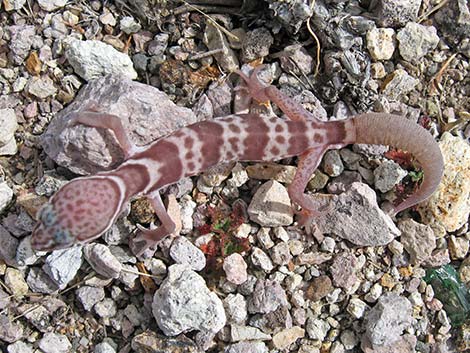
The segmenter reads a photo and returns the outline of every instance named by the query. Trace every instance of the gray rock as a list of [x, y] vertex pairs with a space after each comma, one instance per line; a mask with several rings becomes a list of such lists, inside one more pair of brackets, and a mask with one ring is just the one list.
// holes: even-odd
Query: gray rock
[[20, 242], [16, 251], [15, 259], [19, 266], [28, 266], [33, 264], [37, 262], [40, 256], [44, 255], [47, 253], [33, 250], [31, 246], [31, 235], [26, 237], [22, 238]]
[[43, 269], [36, 267], [32, 267], [28, 274], [27, 281], [28, 285], [32, 292], [36, 293], [51, 294], [56, 292], [59, 290], [59, 286], [45, 273]]
[[367, 32], [366, 41], [367, 39], [367, 47], [371, 56], [375, 60], [388, 60], [392, 57], [395, 50], [395, 42], [394, 38], [395, 32], [392, 28], [373, 28]]
[[282, 306], [286, 306], [288, 303], [285, 291], [278, 282], [269, 280], [258, 279], [255, 286], [253, 294], [249, 299], [248, 304], [248, 311], [251, 313], [261, 313], [266, 314], [274, 311]]
[[306, 324], [306, 328], [305, 328], [308, 335], [311, 339], [323, 341], [327, 334], [330, 328], [330, 326], [327, 321], [317, 318], [311, 318], [309, 319], [308, 319]]
[[100, 287], [83, 286], [78, 288], [75, 293], [78, 299], [81, 303], [86, 311], [90, 311], [94, 305], [104, 299], [105, 295], [104, 289]]
[[[331, 233], [348, 240], [357, 245], [362, 246], [371, 246], [386, 245], [401, 233], [390, 218], [378, 207], [375, 193], [368, 185], [361, 183], [353, 182], [346, 192], [329, 198], [330, 202], [333, 206], [326, 205], [326, 211], [315, 218], [315, 222], [319, 229], [323, 233]], [[319, 199], [324, 203], [324, 199]]]
[[224, 349], [224, 353], [268, 353], [269, 351], [268, 347], [263, 342], [255, 341], [249, 341], [245, 342], [241, 342], [229, 345]]
[[292, 72], [298, 74], [303, 74], [308, 75], [312, 73], [314, 65], [314, 61], [312, 57], [303, 46], [299, 45], [288, 45], [283, 50], [287, 55], [280, 56], [280, 63], [285, 72]]
[[62, 8], [66, 5], [67, 1], [68, 0], [38, 0], [38, 3], [41, 8], [46, 11], [51, 12], [60, 8]]
[[244, 63], [252, 61], [256, 59], [263, 58], [269, 54], [269, 50], [274, 41], [272, 34], [265, 28], [261, 27], [255, 29], [252, 31], [247, 32], [242, 44], [242, 56]]
[[252, 252], [250, 257], [253, 264], [254, 265], [259, 267], [263, 270], [268, 273], [271, 272], [274, 267], [274, 266], [269, 256], [262, 250], [256, 247], [253, 247]]
[[[0, 147], [2, 147], [13, 141], [16, 144], [14, 135], [18, 127], [17, 121], [17, 117], [13, 109], [0, 109], [0, 125], [2, 128], [0, 131]], [[0, 211], [2, 208], [0, 202]], [[1, 183], [0, 185], [2, 185], [5, 183]]]
[[254, 195], [248, 209], [249, 219], [263, 226], [272, 227], [292, 224], [293, 220], [293, 211], [291, 205], [289, 196], [286, 188], [278, 182], [273, 180], [270, 180], [259, 187]]
[[256, 340], [262, 341], [265, 340], [271, 340], [271, 336], [262, 332], [261, 330], [255, 327], [238, 325], [234, 324], [236, 325], [231, 325], [230, 330], [230, 338], [231, 342], [247, 341]]
[[358, 280], [356, 274], [358, 263], [357, 259], [352, 253], [348, 252], [343, 252], [335, 257], [332, 265], [330, 269], [332, 276], [333, 282], [335, 286], [340, 287], [346, 290], [351, 289], [355, 285]]
[[7, 348], [8, 353], [33, 353], [33, 348], [32, 346], [21, 341], [18, 341], [14, 343], [9, 345]]
[[215, 293], [209, 291], [203, 278], [193, 271], [186, 265], [175, 264], [169, 267], [167, 277], [155, 294], [152, 305], [153, 313], [158, 325], [165, 335], [174, 336], [184, 332], [195, 330], [206, 332], [217, 332], [225, 325], [226, 319], [222, 301], [217, 297]]
[[4, 260], [7, 264], [12, 266], [16, 264], [16, 253], [18, 245], [18, 240], [10, 234], [10, 232], [2, 226], [0, 224], [0, 259]]
[[347, 307], [346, 309], [347, 311], [353, 318], [358, 319], [362, 318], [369, 307], [366, 303], [358, 298], [352, 298], [349, 302]]
[[129, 16], [124, 16], [120, 21], [120, 29], [127, 34], [130, 34], [138, 32], [141, 28], [141, 26], [133, 17]]
[[87, 81], [110, 74], [117, 74], [122, 75], [130, 79], [137, 79], [137, 72], [134, 70], [132, 61], [128, 55], [120, 52], [110, 45], [100, 41], [94, 40], [89, 40], [83, 41], [75, 39], [71, 39], [66, 44], [65, 55], [71, 65], [74, 69], [75, 73]]
[[109, 343], [105, 341], [106, 342], [102, 342], [96, 345], [94, 349], [94, 353], [116, 353], [116, 350], [114, 346]]
[[386, 160], [381, 164], [374, 170], [375, 187], [384, 193], [393, 189], [408, 173], [404, 170], [396, 163], [390, 160]]
[[289, 246], [287, 242], [281, 242], [276, 245], [270, 249], [270, 252], [271, 258], [274, 264], [281, 265], [286, 265], [292, 260], [292, 256], [290, 252]]
[[26, 1], [27, 0], [12, 0], [4, 3], [5, 9], [6, 11], [19, 10], [25, 5]]
[[247, 265], [243, 257], [238, 253], [234, 253], [224, 258], [223, 269], [226, 275], [228, 281], [234, 284], [239, 285], [243, 283], [247, 280]]
[[339, 176], [343, 171], [344, 170], [344, 166], [339, 153], [338, 150], [331, 150], [326, 152], [322, 160], [322, 164], [324, 172], [330, 176], [333, 177]]
[[213, 55], [221, 67], [227, 72], [233, 72], [239, 68], [239, 62], [236, 53], [231, 49], [228, 41], [225, 35], [216, 27], [208, 23], [205, 30], [203, 39], [205, 44], [209, 50], [217, 50], [221, 49], [223, 50], [219, 53]]
[[[11, 300], [11, 296], [5, 292], [1, 289], [0, 290], [0, 310], [2, 310], [6, 308], [10, 304]], [[246, 307], [245, 310], [246, 312]]]
[[178, 237], [172, 242], [169, 253], [171, 257], [176, 263], [181, 264], [187, 265], [193, 270], [197, 271], [201, 271], [206, 266], [206, 261], [204, 253], [190, 241], [185, 237]]
[[67, 353], [71, 351], [72, 346], [70, 342], [66, 336], [51, 332], [49, 332], [44, 334], [44, 335], [40, 340], [38, 345], [41, 350], [45, 353]]
[[26, 294], [27, 294], [29, 289], [26, 281], [24, 278], [24, 274], [16, 268], [8, 267], [6, 270], [4, 277], [4, 282], [7, 287], [14, 296], [21, 298]]
[[29, 79], [25, 89], [27, 93], [36, 97], [42, 99], [52, 96], [58, 91], [52, 79], [46, 75], [41, 76], [34, 76]]
[[10, 58], [15, 65], [21, 65], [26, 58], [29, 54], [32, 45], [35, 39], [35, 34], [36, 34], [34, 26], [15, 25], [7, 27], [11, 37], [10, 42]]
[[387, 27], [391, 27], [404, 25], [407, 23], [416, 19], [421, 5], [422, 0], [380, 0], [376, 11], [378, 18], [378, 22], [380, 26]]
[[430, 258], [434, 249], [436, 248], [436, 238], [432, 228], [428, 225], [418, 223], [411, 219], [406, 219], [399, 222], [398, 227], [402, 233], [400, 241], [404, 248], [410, 255], [410, 260], [413, 265], [418, 265]]
[[18, 322], [12, 322], [8, 316], [9, 315], [0, 314], [0, 340], [3, 340], [4, 342], [11, 343], [17, 341], [23, 337], [23, 331], [24, 333], [23, 326]]
[[105, 245], [95, 243], [97, 244], [89, 244], [85, 245], [84, 250], [84, 255], [86, 260], [94, 270], [96, 272], [106, 278], [118, 278], [121, 272], [122, 266], [118, 259], [112, 254], [109, 248]]
[[104, 298], [103, 300], [95, 304], [94, 309], [97, 315], [101, 317], [102, 318], [111, 318], [115, 316], [117, 311], [117, 306], [114, 300], [110, 298]]
[[437, 47], [439, 40], [435, 26], [426, 26], [412, 22], [408, 22], [406, 26], [397, 33], [397, 39], [399, 43], [399, 48], [400, 54], [406, 61], [413, 62], [417, 62], [429, 52]]
[[122, 119], [122, 123], [132, 141], [137, 145], [145, 145], [179, 128], [196, 122], [197, 118], [190, 109], [178, 107], [165, 94], [154, 87], [133, 81], [123, 76], [115, 75], [110, 75], [92, 81], [83, 88], [71, 104], [63, 110], [53, 119], [42, 137], [42, 144], [46, 152], [54, 161], [78, 174], [92, 174], [104, 169], [108, 169], [116, 166], [122, 162], [123, 155], [111, 132], [78, 125], [67, 128], [67, 121], [72, 117], [70, 113], [78, 111], [92, 102], [96, 102], [98, 109], [109, 114], [114, 114]]
[[289, 32], [296, 33], [309, 17], [313, 15], [317, 9], [317, 3], [315, 3], [315, 7], [311, 6], [303, 1], [289, 1], [289, 2], [273, 0], [268, 0], [269, 7], [273, 12], [276, 20], [280, 22], [282, 26], [286, 28]]
[[82, 264], [82, 245], [66, 249], [53, 251], [46, 259], [43, 269], [59, 287], [60, 289], [64, 289], [70, 281], [72, 281]]
[[365, 323], [366, 336], [374, 346], [385, 346], [391, 344], [399, 339], [403, 331], [410, 327], [412, 320], [412, 306], [408, 299], [400, 296], [392, 292], [390, 292], [383, 295], [374, 307], [370, 310], [366, 316]]
[[227, 323], [243, 324], [247, 317], [247, 303], [245, 298], [241, 294], [237, 293], [238, 294], [229, 294], [223, 301], [224, 306], [227, 317]]
[[[4, 182], [0, 182], [0, 213], [2, 213], [6, 208], [9, 204], [13, 198], [13, 190]], [[0, 119], [1, 121], [1, 116]]]
[[406, 94], [413, 90], [415, 86], [419, 83], [419, 80], [415, 78], [408, 74], [404, 69], [398, 69], [388, 75], [384, 82], [385, 84], [382, 93], [386, 96], [392, 100], [395, 100], [401, 96]]

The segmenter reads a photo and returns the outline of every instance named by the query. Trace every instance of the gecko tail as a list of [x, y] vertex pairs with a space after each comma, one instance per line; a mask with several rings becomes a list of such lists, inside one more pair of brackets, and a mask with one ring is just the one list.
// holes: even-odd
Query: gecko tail
[[418, 190], [398, 205], [394, 207], [393, 215], [403, 210], [423, 201], [432, 195], [440, 183], [444, 169], [444, 163], [441, 151], [437, 143], [430, 133], [423, 127], [401, 116], [383, 113], [364, 113], [353, 118], [356, 129], [356, 143], [376, 144], [387, 145], [410, 152], [416, 159], [419, 163], [424, 174], [423, 180]]

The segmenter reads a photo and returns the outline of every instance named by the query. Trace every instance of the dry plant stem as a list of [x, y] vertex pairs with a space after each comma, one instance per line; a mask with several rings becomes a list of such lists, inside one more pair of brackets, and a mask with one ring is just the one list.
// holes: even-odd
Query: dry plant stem
[[157, 276], [145, 273], [122, 268], [121, 271], [137, 275], [142, 276], [153, 278], [155, 279], [159, 279], [159, 277]]
[[16, 316], [12, 319], [12, 323], [13, 322], [26, 315], [41, 307], [41, 305], [39, 304], [36, 305], [27, 310], [21, 314]]
[[211, 50], [206, 52], [193, 55], [188, 58], [188, 60], [197, 60], [210, 56], [224, 52], [222, 48], [220, 48], [218, 49]]
[[426, 19], [432, 14], [437, 11], [448, 3], [451, 0], [444, 0], [433, 8], [418, 18], [417, 23], [421, 23], [422, 22]]
[[218, 6], [193, 5], [192, 5], [183, 5], [173, 10], [174, 15], [179, 15], [183, 13], [200, 10], [200, 11], [213, 13], [226, 14], [230, 14], [234, 15], [239, 13], [239, 8], [228, 7]]
[[437, 89], [437, 86], [440, 82], [445, 71], [448, 67], [452, 61], [458, 54], [459, 53], [454, 53], [445, 61], [441, 68], [437, 73], [431, 80], [431, 86], [429, 92], [430, 95], [433, 95]]
[[190, 0], [189, 3], [195, 5], [215, 5], [231, 7], [241, 7], [244, 1], [240, 0]]
[[320, 65], [321, 57], [320, 55], [321, 51], [321, 47], [320, 42], [318, 38], [311, 28], [310, 21], [311, 17], [309, 17], [306, 22], [307, 28], [309, 32], [314, 39], [317, 45], [316, 52], [316, 63], [315, 67], [314, 76], [315, 78], [318, 74]]

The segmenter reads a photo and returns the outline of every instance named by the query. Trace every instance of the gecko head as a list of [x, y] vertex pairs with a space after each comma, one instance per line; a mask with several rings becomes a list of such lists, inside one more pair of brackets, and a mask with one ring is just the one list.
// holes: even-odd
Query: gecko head
[[123, 199], [119, 184], [111, 177], [86, 177], [76, 179], [65, 185], [51, 198], [50, 202], [41, 208], [38, 213], [38, 222], [32, 232], [31, 245], [35, 250], [47, 251], [70, 247], [75, 243], [87, 242], [98, 237], [110, 227], [121, 209]]

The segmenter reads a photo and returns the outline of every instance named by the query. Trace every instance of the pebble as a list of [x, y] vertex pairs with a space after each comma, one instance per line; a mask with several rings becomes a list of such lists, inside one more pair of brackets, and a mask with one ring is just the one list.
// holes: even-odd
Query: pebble
[[56, 282], [51, 279], [44, 271], [42, 268], [32, 267], [28, 273], [27, 282], [31, 291], [36, 293], [51, 294], [56, 292], [60, 289]]
[[222, 302], [215, 293], [209, 291], [203, 278], [193, 271], [188, 265], [176, 264], [169, 267], [168, 271], [168, 275], [154, 295], [152, 306], [153, 313], [158, 325], [165, 335], [171, 336], [175, 336], [185, 332], [193, 330], [216, 333], [225, 325], [226, 319], [225, 313]]
[[[4, 182], [0, 182], [0, 213], [2, 213], [6, 208], [9, 204], [13, 198], [13, 190]], [[1, 120], [1, 116], [0, 114], [0, 118]]]
[[233, 342], [257, 340], [261, 341], [266, 340], [271, 340], [271, 336], [262, 332], [261, 330], [255, 327], [248, 326], [234, 325], [232, 324], [230, 327], [230, 341]]
[[88, 262], [95, 272], [106, 278], [119, 278], [120, 273], [122, 269], [122, 266], [118, 259], [112, 254], [108, 246], [102, 244], [94, 243], [85, 245], [83, 250], [84, 256], [87, 262]]
[[467, 254], [469, 250], [469, 240], [464, 237], [456, 237], [452, 234], [449, 238], [448, 242], [448, 246], [450, 254], [452, 260], [461, 260], [465, 259]]
[[228, 281], [237, 285], [244, 283], [247, 279], [247, 265], [244, 259], [241, 255], [237, 253], [233, 253], [224, 259], [223, 268], [225, 272]]
[[258, 232], [257, 231], [256, 237], [263, 249], [267, 250], [273, 247], [275, 244], [272, 240], [270, 234], [270, 228], [265, 227], [261, 227]]
[[270, 249], [270, 255], [273, 263], [277, 265], [287, 265], [292, 259], [292, 255], [291, 255], [288, 243], [284, 242], [281, 242], [276, 245]]
[[259, 267], [266, 272], [269, 273], [273, 270], [274, 266], [270, 258], [264, 251], [259, 248], [255, 247], [253, 247], [252, 252], [250, 257], [253, 264], [254, 265]]
[[[18, 127], [16, 112], [12, 109], [0, 109], [0, 125], [2, 128], [0, 131], [0, 155], [12, 155], [16, 153], [16, 143], [14, 135]], [[6, 183], [1, 182], [2, 187], [0, 190], [0, 198], [4, 198], [6, 196], [1, 194], [6, 193], [5, 187]], [[2, 200], [0, 199], [0, 210], [2, 210], [4, 206], [2, 208]], [[14, 147], [12, 150], [10, 147], [12, 144]]]
[[275, 180], [281, 183], [285, 183], [290, 184], [293, 180], [297, 168], [293, 166], [284, 165], [273, 163], [255, 163], [257, 164], [247, 166], [246, 170], [249, 177], [253, 179], [264, 180]]
[[410, 260], [413, 265], [420, 264], [427, 260], [431, 255], [436, 246], [436, 238], [434, 232], [430, 226], [418, 223], [411, 219], [406, 219], [398, 223], [398, 227], [402, 233], [401, 235], [400, 242], [405, 250], [410, 254]]
[[179, 237], [175, 238], [171, 245], [169, 253], [171, 257], [176, 263], [181, 264], [187, 265], [193, 270], [197, 271], [201, 271], [206, 265], [206, 259], [204, 253], [190, 241], [185, 237]]
[[436, 28], [433, 26], [426, 26], [412, 22], [408, 22], [404, 28], [398, 31], [397, 35], [397, 39], [399, 43], [399, 48], [400, 54], [406, 61], [413, 62], [417, 62], [428, 53], [436, 48], [439, 42], [439, 37]]
[[28, 344], [21, 341], [18, 341], [14, 343], [9, 345], [8, 344], [7, 351], [9, 353], [33, 353], [33, 349], [31, 345]]
[[99, 287], [84, 286], [79, 288], [75, 291], [76, 296], [83, 306], [86, 311], [90, 311], [95, 304], [99, 302], [105, 298], [105, 294], [104, 289]]
[[64, 335], [59, 334], [51, 332], [49, 332], [44, 334], [44, 335], [39, 341], [38, 347], [45, 353], [67, 353], [71, 351], [72, 346], [68, 338]]
[[354, 331], [347, 329], [341, 332], [340, 336], [340, 340], [346, 350], [352, 350], [359, 342], [359, 340], [357, 336]]
[[121, 74], [131, 79], [137, 79], [137, 72], [134, 70], [132, 61], [129, 56], [120, 52], [111, 46], [100, 41], [92, 40], [81, 41], [76, 39], [72, 39], [67, 42], [65, 54], [68, 61], [73, 68], [75, 73], [87, 81], [109, 74]]
[[35, 76], [30, 78], [25, 88], [26, 92], [36, 97], [41, 99], [45, 99], [54, 95], [58, 92], [52, 79], [48, 76], [44, 75], [45, 76]]
[[316, 340], [323, 341], [328, 333], [329, 329], [330, 331], [330, 326], [328, 322], [324, 320], [317, 318], [311, 318], [307, 320], [306, 327], [305, 329], [310, 339]]
[[369, 308], [367, 304], [363, 301], [358, 298], [352, 298], [349, 302], [346, 311], [352, 316], [356, 319], [359, 319], [363, 317], [367, 309]]
[[63, 7], [67, 4], [67, 0], [38, 0], [38, 3], [40, 7], [44, 10], [48, 12], [51, 12]]
[[104, 298], [103, 300], [99, 302], [94, 305], [94, 310], [99, 317], [104, 318], [111, 318], [115, 316], [117, 312], [117, 306], [114, 300], [110, 298]]
[[107, 342], [101, 342], [96, 345], [94, 349], [94, 353], [116, 353], [116, 350], [114, 346]]
[[34, 26], [30, 25], [15, 25], [7, 27], [7, 31], [10, 33], [10, 43], [9, 48], [11, 52], [11, 59], [15, 65], [22, 65], [24, 61], [28, 56], [30, 52], [31, 47], [35, 39], [36, 31]]
[[233, 344], [229, 345], [224, 349], [224, 353], [268, 353], [269, 350], [265, 343], [257, 341], [249, 341], [245, 342], [240, 342]]
[[131, 34], [140, 31], [141, 27], [141, 26], [133, 17], [129, 16], [126, 16], [120, 19], [120, 29], [127, 34]]
[[280, 307], [288, 304], [286, 294], [284, 290], [278, 282], [274, 281], [258, 279], [255, 286], [253, 294], [248, 301], [248, 311], [251, 313], [259, 313], [266, 314], [274, 311]]
[[82, 246], [76, 246], [71, 248], [60, 250], [56, 250], [47, 256], [43, 269], [59, 287], [60, 289], [64, 289], [70, 281], [72, 281], [82, 264]]
[[247, 309], [247, 303], [245, 297], [238, 293], [236, 294], [229, 294], [223, 301], [223, 303], [227, 317], [227, 323], [232, 324], [232, 323], [239, 324], [243, 324], [248, 316]]
[[272, 180], [261, 185], [253, 196], [248, 208], [249, 219], [265, 227], [273, 227], [286, 225], [290, 225], [293, 221], [293, 211], [291, 205], [289, 196], [286, 188], [277, 181]]
[[395, 50], [395, 39], [394, 41], [395, 31], [391, 28], [373, 28], [367, 32], [366, 41], [367, 39], [367, 47], [371, 56], [375, 60], [388, 60], [392, 57]]
[[11, 297], [6, 292], [1, 289], [0, 290], [0, 310], [2, 310], [9, 306], [9, 305], [11, 301]]
[[280, 57], [280, 64], [282, 69], [287, 72], [292, 72], [296, 74], [303, 74], [307, 75], [313, 73], [313, 58], [303, 46], [297, 45], [289, 45], [284, 48], [284, 51], [287, 55]]
[[25, 280], [22, 272], [14, 268], [8, 267], [6, 270], [4, 277], [5, 284], [10, 290], [12, 294], [20, 298], [27, 294], [29, 289], [27, 282]]
[[269, 49], [274, 42], [274, 39], [270, 31], [265, 28], [261, 27], [248, 32], [247, 32], [242, 44], [242, 51], [241, 56], [244, 63], [249, 62], [257, 59], [266, 57], [269, 53]]
[[137, 353], [162, 352], [169, 353], [203, 353], [197, 346], [195, 342], [183, 335], [181, 335], [175, 338], [169, 338], [148, 330], [137, 335], [132, 339], [131, 346], [133, 350]]
[[356, 274], [358, 263], [357, 259], [352, 253], [348, 252], [343, 252], [335, 257], [331, 266], [330, 271], [332, 276], [333, 284], [338, 287], [345, 289], [347, 291], [354, 287], [358, 281]]
[[294, 326], [294, 327], [280, 331], [272, 337], [273, 344], [276, 349], [283, 350], [287, 349], [291, 344], [295, 342], [299, 339], [305, 336], [305, 330], [298, 326]]
[[306, 297], [311, 300], [315, 302], [320, 300], [328, 295], [334, 288], [331, 280], [328, 276], [324, 275], [312, 279], [310, 284], [306, 291]]
[[384, 294], [377, 303], [367, 314], [365, 320], [365, 328], [366, 332], [365, 337], [367, 337], [374, 346], [385, 346], [393, 343], [398, 340], [403, 331], [410, 327], [412, 320], [412, 306], [409, 300], [392, 292]]
[[8, 343], [12, 343], [17, 341], [23, 337], [24, 330], [22, 325], [18, 322], [12, 322], [9, 316], [0, 313], [0, 339]]
[[417, 17], [421, 6], [422, 0], [380, 0], [377, 9], [378, 23], [382, 26], [386, 27], [390, 26], [393, 27], [398, 26], [402, 26], [411, 21], [414, 21]]
[[390, 99], [393, 100], [397, 100], [400, 96], [405, 95], [414, 89], [418, 85], [419, 81], [410, 75], [403, 69], [397, 69], [394, 71], [385, 78], [382, 93]]
[[321, 243], [320, 249], [323, 251], [331, 253], [333, 253], [335, 248], [336, 243], [334, 239], [330, 237], [324, 237], [323, 241]]
[[377, 167], [374, 171], [374, 180], [375, 188], [379, 189], [383, 194], [393, 189], [396, 185], [400, 183], [403, 178], [409, 174], [404, 170], [396, 163], [394, 161], [386, 160]]
[[12, 0], [5, 2], [4, 5], [6, 11], [19, 10], [25, 5], [26, 1], [27, 0]]
[[340, 175], [343, 171], [344, 170], [344, 166], [339, 153], [338, 150], [330, 150], [325, 153], [325, 154], [322, 160], [322, 163], [323, 171], [331, 177], [335, 177]]

